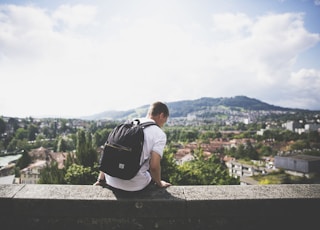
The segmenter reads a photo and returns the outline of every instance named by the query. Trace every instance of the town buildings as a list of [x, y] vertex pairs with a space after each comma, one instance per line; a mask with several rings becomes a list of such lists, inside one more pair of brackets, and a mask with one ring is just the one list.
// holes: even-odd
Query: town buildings
[[280, 169], [284, 169], [287, 173], [299, 176], [304, 176], [308, 178], [313, 175], [317, 173], [320, 173], [320, 157], [314, 156], [304, 155], [298, 154], [300, 155], [286, 156], [275, 156], [275, 167]]
[[21, 175], [20, 174], [20, 179], [19, 183], [22, 184], [37, 184], [38, 180], [39, 180], [40, 176], [41, 169], [47, 166], [47, 164], [45, 160], [39, 160], [34, 163], [30, 164], [29, 166], [25, 168], [20, 171]]

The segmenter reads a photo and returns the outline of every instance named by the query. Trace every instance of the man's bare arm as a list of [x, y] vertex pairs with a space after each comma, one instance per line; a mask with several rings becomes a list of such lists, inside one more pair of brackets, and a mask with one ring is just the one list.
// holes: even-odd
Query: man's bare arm
[[150, 168], [150, 173], [153, 180], [159, 187], [167, 187], [171, 185], [171, 184], [165, 181], [161, 180], [161, 167], [160, 163], [161, 159], [160, 155], [155, 152], [153, 152], [151, 153]]

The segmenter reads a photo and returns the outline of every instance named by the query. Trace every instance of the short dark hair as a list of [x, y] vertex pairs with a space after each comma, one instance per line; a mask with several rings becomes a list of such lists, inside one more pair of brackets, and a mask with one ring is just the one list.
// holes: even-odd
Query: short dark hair
[[157, 101], [150, 105], [148, 112], [148, 115], [154, 116], [158, 115], [162, 113], [167, 117], [169, 116], [169, 110], [166, 104], [163, 103], [159, 101]]

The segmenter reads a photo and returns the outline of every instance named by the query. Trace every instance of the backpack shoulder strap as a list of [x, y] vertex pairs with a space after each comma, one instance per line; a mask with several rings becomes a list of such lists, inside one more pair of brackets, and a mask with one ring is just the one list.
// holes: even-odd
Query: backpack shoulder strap
[[144, 122], [146, 123], [142, 123], [139, 125], [143, 128], [146, 128], [150, 126], [155, 125], [159, 127], [155, 122]]
[[139, 119], [135, 119], [131, 122], [133, 123], [137, 122], [135, 123], [143, 128], [143, 129], [153, 125], [155, 125], [159, 127], [155, 122], [150, 121], [142, 123], [141, 123]]

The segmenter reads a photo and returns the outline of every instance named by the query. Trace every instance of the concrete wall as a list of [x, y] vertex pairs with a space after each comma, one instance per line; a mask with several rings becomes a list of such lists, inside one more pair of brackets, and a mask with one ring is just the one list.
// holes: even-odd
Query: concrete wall
[[177, 230], [182, 229], [190, 230], [199, 229], [279, 229], [285, 230], [298, 229], [319, 229], [320, 191], [320, 184], [314, 185], [260, 185], [242, 186], [238, 185], [222, 186], [175, 186], [165, 189], [151, 188], [145, 192], [129, 194], [112, 191], [107, 188], [93, 186], [69, 185], [0, 185], [0, 229], [41, 229], [48, 230], [73, 229], [77, 230], [82, 229], [164, 229], [168, 230], [173, 229]]

